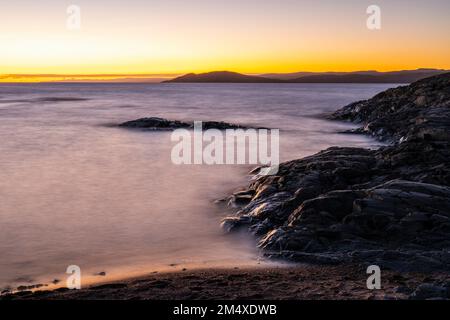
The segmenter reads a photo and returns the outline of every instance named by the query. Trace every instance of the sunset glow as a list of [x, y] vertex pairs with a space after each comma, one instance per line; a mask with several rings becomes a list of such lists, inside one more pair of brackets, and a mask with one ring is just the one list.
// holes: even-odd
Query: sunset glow
[[[324, 1], [292, 0], [259, 2], [255, 0], [241, 1], [206, 1], [156, 0], [152, 1], [130, 0], [125, 8], [122, 1], [74, 1], [81, 9], [81, 30], [73, 31], [66, 28], [68, 2], [52, 0], [36, 1], [19, 0], [2, 5], [0, 16], [1, 26], [0, 75], [0, 81], [42, 81], [41, 74], [74, 75], [122, 74], [126, 75], [173, 74], [219, 70], [231, 70], [244, 73], [315, 71], [397, 70], [423, 68], [450, 68], [450, 44], [448, 37], [450, 22], [446, 17], [450, 7], [450, 2], [441, 0], [423, 1], [378, 1], [382, 14], [382, 30], [369, 30], [366, 26], [368, 2], [352, 0], [342, 1]], [[13, 76], [23, 74], [31, 76]]]

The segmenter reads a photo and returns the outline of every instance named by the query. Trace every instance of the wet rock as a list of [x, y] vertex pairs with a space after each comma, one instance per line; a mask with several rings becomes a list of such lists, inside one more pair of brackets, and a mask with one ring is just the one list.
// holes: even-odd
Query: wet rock
[[424, 283], [424, 284], [419, 285], [414, 292], [410, 295], [410, 299], [413, 300], [418, 300], [433, 299], [440, 298], [444, 299], [447, 298], [447, 290], [445, 287], [433, 284], [428, 283]]
[[19, 291], [23, 291], [28, 289], [28, 286], [27, 286], [21, 285], [23, 286], [18, 286], [17, 289]]
[[24, 290], [14, 293], [14, 296], [22, 297], [27, 296], [32, 294], [33, 292], [29, 290]]
[[[194, 123], [175, 120], [170, 120], [162, 118], [154, 117], [147, 117], [129, 121], [119, 124], [120, 127], [140, 129], [151, 130], [170, 130], [182, 128], [190, 129], [194, 129]], [[202, 126], [203, 130], [212, 129], [224, 130], [227, 129], [247, 129], [251, 127], [248, 127], [224, 122], [212, 121], [203, 121]]]
[[400, 286], [399, 286], [395, 288], [395, 292], [397, 293], [409, 295], [412, 293], [412, 290], [406, 286], [402, 286], [404, 285]]
[[252, 222], [252, 218], [248, 216], [242, 216], [238, 217], [228, 217], [222, 220], [221, 224], [221, 228], [225, 231], [227, 232], [231, 232], [239, 230], [245, 227], [250, 226]]
[[260, 236], [265, 234], [273, 228], [273, 222], [272, 224], [268, 218], [264, 220], [263, 221], [249, 226], [248, 230], [253, 234], [256, 236]]
[[299, 261], [339, 261], [372, 262], [384, 267], [401, 270], [450, 270], [450, 73], [416, 82], [409, 86], [390, 89], [369, 100], [354, 103], [336, 112], [332, 118], [362, 122], [365, 131], [381, 138], [391, 140], [393, 144], [373, 150], [333, 147], [306, 158], [282, 163], [276, 176], [262, 176], [252, 181], [248, 187], [237, 195], [236, 199], [242, 198], [235, 215], [224, 219], [222, 225], [226, 231], [245, 229], [259, 237], [258, 245], [268, 256]]
[[161, 288], [165, 288], [169, 286], [170, 285], [170, 281], [162, 280], [156, 280], [149, 282], [149, 284], [152, 287]]
[[150, 129], [154, 130], [169, 129], [186, 128], [190, 127], [190, 124], [184, 122], [178, 121], [174, 121], [161, 118], [153, 117], [146, 118], [142, 118], [135, 120], [125, 122], [119, 125], [122, 127], [133, 128]]
[[254, 195], [254, 191], [252, 190], [247, 190], [239, 192], [233, 194], [230, 198], [228, 202], [228, 205], [232, 207], [236, 207], [236, 208], [244, 206], [250, 203]]
[[385, 140], [397, 141], [401, 139], [406, 140], [413, 138], [440, 140], [448, 140], [449, 135], [450, 101], [450, 72], [438, 76], [420, 80], [410, 85], [387, 90], [370, 99], [353, 103], [335, 112], [331, 117], [333, 119], [354, 121], [363, 123], [365, 131]]
[[1, 290], [0, 294], [3, 295], [8, 294], [12, 292], [12, 288], [5, 288]]
[[107, 284], [95, 286], [88, 288], [91, 290], [96, 290], [113, 289], [117, 289], [126, 288], [127, 286], [126, 284], [122, 283], [114, 283], [110, 284]]

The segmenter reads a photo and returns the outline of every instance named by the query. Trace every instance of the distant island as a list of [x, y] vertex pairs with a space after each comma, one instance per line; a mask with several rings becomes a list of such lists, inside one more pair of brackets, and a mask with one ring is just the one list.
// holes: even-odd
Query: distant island
[[184, 82], [191, 83], [282, 83], [287, 81], [280, 79], [267, 78], [262, 76], [256, 76], [246, 75], [234, 72], [224, 71], [216, 71], [214, 72], [203, 73], [199, 74], [191, 73], [169, 80], [163, 81], [167, 83], [170, 82], [182, 83]]
[[191, 73], [170, 80], [162, 81], [165, 83], [411, 83], [429, 77], [449, 72], [449, 70], [437, 69], [418, 69], [414, 70], [407, 70], [386, 72], [370, 71], [342, 72], [305, 72], [278, 74], [248, 75], [227, 71], [217, 71], [197, 74]]

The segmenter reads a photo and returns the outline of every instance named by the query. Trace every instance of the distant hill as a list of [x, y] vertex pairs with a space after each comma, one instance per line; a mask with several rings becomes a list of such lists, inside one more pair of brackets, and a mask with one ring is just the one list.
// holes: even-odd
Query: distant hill
[[260, 76], [268, 78], [283, 80], [290, 80], [308, 76], [329, 74], [330, 75], [342, 75], [347, 73], [345, 72], [295, 72], [293, 73], [275, 73], [261, 74]]
[[416, 70], [407, 70], [387, 72], [370, 71], [344, 72], [303, 72], [280, 74], [267, 74], [255, 76], [256, 75], [246, 75], [234, 72], [225, 71], [221, 71], [198, 74], [191, 73], [163, 82], [188, 83], [411, 83], [424, 78], [449, 72], [449, 70], [435, 69], [418, 69]]
[[213, 72], [198, 74], [190, 73], [164, 82], [168, 83], [172, 82], [179, 83], [277, 83], [284, 82], [283, 80], [267, 78], [259, 76], [251, 76], [233, 72], [225, 71], [217, 71]]
[[416, 70], [411, 70], [388, 72], [367, 71], [346, 73], [342, 74], [331, 73], [325, 74], [309, 75], [289, 80], [290, 82], [301, 83], [410, 83], [429, 77], [449, 72], [447, 70], [429, 69], [418, 69]]

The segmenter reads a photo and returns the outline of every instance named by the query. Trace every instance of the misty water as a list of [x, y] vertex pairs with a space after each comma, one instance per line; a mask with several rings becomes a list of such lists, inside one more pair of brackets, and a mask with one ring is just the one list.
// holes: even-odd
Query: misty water
[[[35, 283], [50, 283], [55, 277], [64, 281], [67, 265], [81, 266], [83, 280], [89, 282], [148, 273], [158, 270], [173, 270], [196, 267], [257, 265], [260, 261], [253, 238], [245, 235], [224, 235], [220, 228], [220, 220], [229, 212], [217, 206], [214, 201], [247, 184], [251, 178], [247, 175], [252, 165], [174, 165], [170, 157], [173, 144], [170, 139], [170, 132], [148, 132], [114, 127], [119, 123], [148, 115], [180, 120], [214, 120], [280, 129], [280, 156], [282, 161], [307, 156], [330, 146], [378, 147], [377, 143], [368, 137], [338, 133], [355, 126], [351, 124], [322, 120], [320, 116], [356, 100], [364, 99], [395, 85], [377, 84], [1, 84], [0, 89], [0, 288]], [[107, 277], [94, 276], [101, 271], [106, 271]]]

